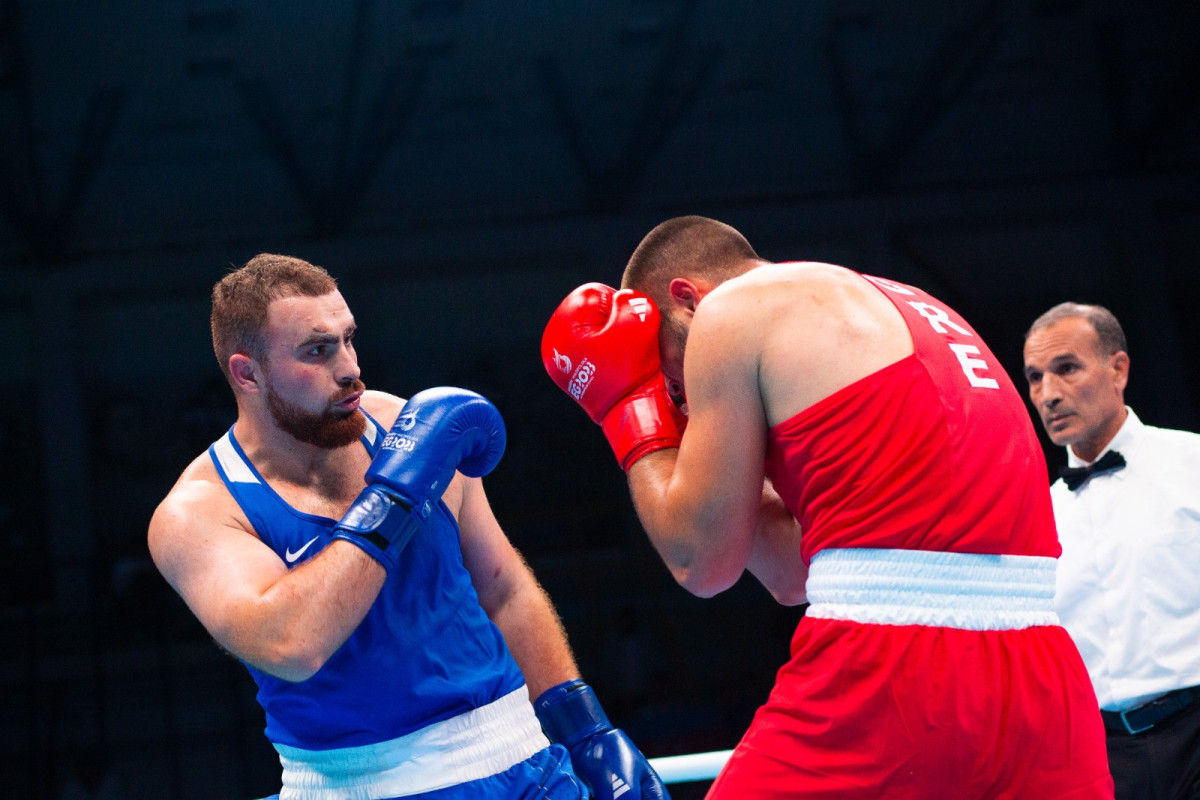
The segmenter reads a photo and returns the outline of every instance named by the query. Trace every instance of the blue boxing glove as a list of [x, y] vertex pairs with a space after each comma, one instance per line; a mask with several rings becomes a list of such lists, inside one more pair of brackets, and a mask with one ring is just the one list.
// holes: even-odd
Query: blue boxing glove
[[505, 427], [497, 409], [487, 400], [474, 392], [453, 387], [438, 387], [418, 392], [407, 401], [365, 474], [366, 486], [337, 524], [333, 538], [349, 540], [369, 553], [390, 571], [397, 566], [399, 554], [436, 505], [457, 470], [471, 477], [480, 477], [491, 471], [499, 461], [506, 443]]
[[589, 786], [596, 800], [671, 800], [662, 782], [645, 757], [622, 730], [613, 727], [590, 686], [581, 680], [577, 679], [559, 684], [542, 693], [534, 703], [535, 712], [546, 734], [552, 742], [564, 745], [570, 753], [574, 770]]

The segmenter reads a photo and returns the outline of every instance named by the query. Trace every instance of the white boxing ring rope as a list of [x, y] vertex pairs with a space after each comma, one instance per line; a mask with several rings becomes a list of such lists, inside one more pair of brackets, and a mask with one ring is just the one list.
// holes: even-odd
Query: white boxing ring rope
[[714, 779], [732, 754], [732, 749], [683, 755], [652, 758], [648, 761], [665, 784]]

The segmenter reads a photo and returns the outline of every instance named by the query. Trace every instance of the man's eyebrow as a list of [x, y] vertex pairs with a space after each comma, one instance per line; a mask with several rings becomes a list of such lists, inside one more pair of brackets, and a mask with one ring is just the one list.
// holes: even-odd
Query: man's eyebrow
[[1045, 367], [1037, 367], [1026, 364], [1025, 369], [1040, 369], [1047, 368], [1055, 363], [1065, 359], [1073, 359], [1075, 356], [1073, 351], [1069, 351], [1065, 352], [1060, 352], [1050, 357], [1045, 363]]
[[316, 329], [309, 334], [300, 344], [301, 347], [316, 344], [336, 343], [341, 341], [343, 337], [355, 335], [358, 326], [351, 324], [341, 335], [331, 331], [323, 329]]
[[1046, 363], [1044, 367], [1026, 367], [1026, 371], [1033, 369], [1044, 371], [1049, 370], [1064, 363], [1071, 362], [1078, 362], [1080, 359], [1074, 351], [1069, 351], [1054, 356]]
[[302, 348], [317, 344], [321, 344], [336, 343], [341, 341], [341, 336], [325, 330], [316, 330], [309, 334], [298, 346]]

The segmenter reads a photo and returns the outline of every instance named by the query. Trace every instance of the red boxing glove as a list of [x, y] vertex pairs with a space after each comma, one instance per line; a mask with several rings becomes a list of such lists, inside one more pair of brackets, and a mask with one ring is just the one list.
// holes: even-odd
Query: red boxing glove
[[579, 403], [594, 422], [599, 423], [622, 468], [627, 471], [636, 460], [655, 450], [678, 447], [687, 420], [668, 395], [657, 348], [661, 314], [650, 298], [629, 289], [619, 291], [600, 283], [588, 283], [571, 292], [555, 310], [543, 334], [541, 349], [543, 364], [556, 384]]

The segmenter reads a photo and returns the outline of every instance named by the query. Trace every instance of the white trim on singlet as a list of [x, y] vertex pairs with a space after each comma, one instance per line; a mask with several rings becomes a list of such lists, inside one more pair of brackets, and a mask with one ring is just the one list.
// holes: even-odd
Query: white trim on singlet
[[315, 751], [275, 744], [283, 767], [281, 800], [366, 800], [379, 797], [400, 797], [418, 794], [496, 775], [525, 760], [549, 745], [529, 701], [527, 687], [523, 687], [489, 704], [406, 735], [378, 744], [321, 751]]
[[812, 559], [806, 588], [810, 605], [805, 613], [807, 617], [879, 624], [920, 625], [976, 630], [1006, 630], [1060, 624], [1053, 607], [1056, 559], [1048, 557], [978, 554], [889, 549], [841, 548], [821, 550]]
[[229, 481], [236, 483], [260, 483], [259, 479], [246, 461], [240, 456], [231, 439], [231, 434], [228, 430], [223, 436], [213, 443], [213, 450]]

